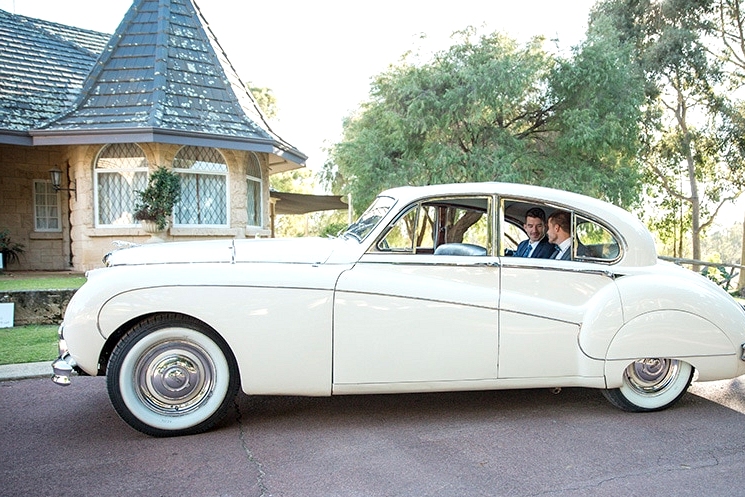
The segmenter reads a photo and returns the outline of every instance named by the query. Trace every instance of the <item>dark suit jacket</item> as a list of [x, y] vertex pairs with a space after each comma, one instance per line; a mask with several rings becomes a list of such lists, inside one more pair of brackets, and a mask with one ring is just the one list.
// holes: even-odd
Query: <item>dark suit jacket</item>
[[[531, 255], [531, 258], [549, 258], [554, 252], [554, 245], [548, 242], [547, 237], [544, 237], [539, 243]], [[529, 240], [524, 240], [519, 244], [515, 253], [515, 256], [521, 257], [525, 257], [529, 250]]]
[[[549, 258], [556, 258], [560, 260], [571, 260], [572, 250], [572, 246], [570, 245], [560, 258], [556, 257], [553, 253]], [[555, 253], [557, 256], [560, 249], [558, 245], [554, 245], [555, 249]]]

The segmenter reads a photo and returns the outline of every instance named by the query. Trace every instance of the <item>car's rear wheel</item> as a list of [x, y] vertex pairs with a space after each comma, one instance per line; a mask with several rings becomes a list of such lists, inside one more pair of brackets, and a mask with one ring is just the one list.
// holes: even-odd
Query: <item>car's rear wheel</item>
[[675, 404], [686, 392], [692, 380], [694, 369], [690, 364], [679, 360], [656, 358], [646, 358], [631, 363], [624, 371], [622, 384], [620, 388], [603, 390], [605, 397], [615, 406], [623, 410], [631, 412], [642, 412], [663, 410]]
[[152, 436], [169, 436], [195, 434], [209, 429], [227, 413], [239, 387], [237, 367], [233, 356], [225, 342], [213, 331], [198, 321], [179, 315], [165, 314], [150, 318], [136, 325], [124, 335], [111, 354], [107, 369], [107, 387], [112, 404], [122, 419], [135, 429]]

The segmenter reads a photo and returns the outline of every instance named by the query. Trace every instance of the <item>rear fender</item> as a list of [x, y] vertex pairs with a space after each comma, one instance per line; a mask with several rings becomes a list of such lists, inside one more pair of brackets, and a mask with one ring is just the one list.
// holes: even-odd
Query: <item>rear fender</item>
[[620, 386], [624, 369], [635, 360], [643, 358], [666, 358], [677, 359], [690, 363], [698, 372], [698, 379], [704, 381], [733, 377], [737, 372], [738, 362], [736, 354], [737, 348], [723, 331], [709, 321], [697, 315], [678, 310], [660, 310], [639, 315], [624, 325], [614, 337], [608, 348], [605, 372], [608, 388], [616, 388]]
[[631, 359], [642, 357], [686, 357], [730, 355], [736, 353], [736, 347], [722, 330], [709, 321], [695, 314], [678, 310], [660, 310], [639, 315], [622, 326], [610, 343], [606, 357], [607, 360]]

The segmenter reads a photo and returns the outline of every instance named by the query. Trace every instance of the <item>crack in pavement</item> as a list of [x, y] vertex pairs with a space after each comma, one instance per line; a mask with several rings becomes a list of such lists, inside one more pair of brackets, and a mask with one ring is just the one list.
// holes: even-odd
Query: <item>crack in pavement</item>
[[271, 497], [271, 493], [269, 491], [265, 481], [265, 473], [262, 465], [253, 455], [248, 445], [247, 436], [247, 428], [243, 422], [243, 416], [237, 401], [234, 401], [234, 406], [236, 413], [236, 420], [240, 428], [240, 439], [242, 447], [247, 456], [248, 460], [258, 471], [257, 484], [260, 492], [259, 497]]
[[677, 465], [669, 465], [657, 468], [629, 472], [613, 476], [597, 479], [576, 485], [550, 489], [543, 491], [526, 494], [526, 497], [534, 497], [554, 495], [563, 495], [567, 492], [587, 490], [594, 488], [599, 488], [608, 483], [632, 478], [636, 478], [647, 475], [658, 475], [662, 473], [672, 473], [680, 471], [694, 471], [700, 469], [705, 469], [718, 466], [720, 462], [718, 458], [712, 457], [713, 461], [702, 460], [695, 464], [680, 463]]

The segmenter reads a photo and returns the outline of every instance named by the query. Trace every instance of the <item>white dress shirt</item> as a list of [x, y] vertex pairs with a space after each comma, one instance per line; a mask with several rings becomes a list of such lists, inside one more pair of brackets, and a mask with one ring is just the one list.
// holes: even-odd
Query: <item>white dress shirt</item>
[[560, 251], [556, 254], [555, 259], [561, 259], [566, 251], [570, 249], [572, 240], [570, 239], [572, 238], [568, 238], [562, 242], [558, 245], [559, 250]]

